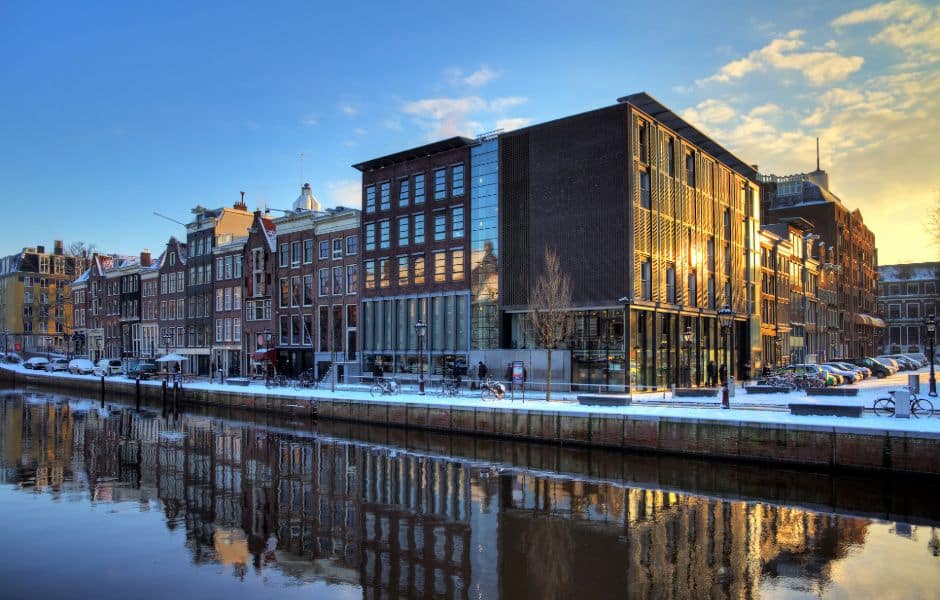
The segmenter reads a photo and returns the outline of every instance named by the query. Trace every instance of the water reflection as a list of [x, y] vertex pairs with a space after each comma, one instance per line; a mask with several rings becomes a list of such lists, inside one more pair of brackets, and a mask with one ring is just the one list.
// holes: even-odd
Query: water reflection
[[[101, 505], [136, 504], [142, 512], [160, 511], [168, 533], [182, 533], [191, 566], [216, 565], [216, 570], [198, 573], [197, 585], [221, 573], [242, 582], [251, 577], [262, 580], [266, 597], [289, 593], [304, 583], [327, 583], [323, 597], [350, 597], [532, 598], [621, 597], [662, 598], [731, 598], [800, 595], [851, 595], [853, 582], [870, 562], [890, 570], [892, 561], [926, 560], [930, 570], [918, 572], [920, 583], [936, 590], [938, 539], [932, 528], [882, 522], [764, 502], [633, 486], [608, 481], [338, 438], [309, 430], [276, 428], [200, 415], [167, 416], [120, 406], [102, 410], [90, 401], [28, 393], [0, 398], [0, 486], [53, 498]], [[50, 544], [47, 552], [67, 554], [77, 549]], [[145, 565], [137, 565], [142, 586], [151, 575]], [[135, 541], [144, 548], [156, 540], [148, 538]]]

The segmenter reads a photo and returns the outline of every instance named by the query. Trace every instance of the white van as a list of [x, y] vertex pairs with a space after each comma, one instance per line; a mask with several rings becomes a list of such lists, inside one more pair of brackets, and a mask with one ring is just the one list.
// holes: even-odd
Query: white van
[[98, 376], [105, 375], [103, 376], [119, 375], [122, 371], [122, 361], [118, 359], [100, 359], [96, 365], [93, 373]]

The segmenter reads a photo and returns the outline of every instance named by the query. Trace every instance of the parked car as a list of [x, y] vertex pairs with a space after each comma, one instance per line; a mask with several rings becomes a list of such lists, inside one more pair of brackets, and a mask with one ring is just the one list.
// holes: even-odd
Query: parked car
[[50, 372], [62, 371], [66, 371], [68, 368], [68, 360], [64, 358], [54, 358], [46, 364], [45, 369]]
[[853, 369], [847, 369], [833, 363], [824, 363], [822, 366], [831, 372], [839, 376], [844, 380], [843, 383], [854, 383], [862, 379], [863, 377], [860, 372]]
[[918, 362], [922, 368], [929, 365], [929, 361], [926, 355], [922, 353], [912, 352], [914, 353], [904, 353], [903, 355], [912, 359]]
[[899, 363], [899, 364], [903, 370], [915, 370], [920, 368], [921, 366], [920, 362], [902, 354], [892, 354], [887, 356], [892, 359]]
[[872, 372], [868, 367], [856, 365], [842, 361], [831, 361], [827, 364], [833, 364], [845, 370], [854, 371], [860, 375], [860, 379], [866, 379], [872, 377]]
[[874, 377], [882, 378], [892, 374], [892, 369], [884, 364], [869, 357], [861, 357], [857, 358], [850, 358], [844, 359], [844, 362], [867, 367], [871, 372]]
[[834, 375], [823, 369], [820, 365], [814, 364], [796, 364], [787, 366], [784, 370], [791, 372], [800, 377], [816, 377], [824, 380], [827, 386], [832, 385], [836, 385], [837, 379]]
[[121, 373], [123, 368], [122, 361], [118, 359], [100, 359], [96, 365], [94, 371], [94, 375], [102, 375], [106, 376], [117, 375]]
[[19, 364], [23, 362], [23, 358], [14, 352], [8, 352], [2, 358], [3, 362], [13, 364]]
[[891, 374], [894, 374], [900, 371], [900, 367], [898, 363], [892, 359], [882, 356], [873, 358], [884, 365], [890, 369]]
[[127, 366], [126, 375], [129, 378], [134, 379], [139, 378], [143, 380], [147, 380], [159, 376], [159, 369], [156, 364], [145, 362], [136, 362]]
[[87, 359], [78, 358], [70, 361], [68, 367], [68, 371], [73, 374], [91, 374], [94, 372], [95, 366], [93, 362]]
[[46, 366], [49, 362], [48, 358], [42, 357], [34, 357], [27, 360], [23, 365], [26, 369], [35, 370], [45, 370]]

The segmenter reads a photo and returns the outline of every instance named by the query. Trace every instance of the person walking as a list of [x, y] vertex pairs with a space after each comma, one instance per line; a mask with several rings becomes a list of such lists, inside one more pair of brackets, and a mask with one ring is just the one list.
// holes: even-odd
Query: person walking
[[485, 381], [488, 373], [488, 369], [486, 365], [483, 361], [479, 361], [477, 369], [477, 373], [478, 381], [481, 386]]
[[728, 376], [727, 366], [723, 363], [719, 369], [719, 378], [722, 385], [727, 385], [727, 374]]
[[717, 375], [717, 369], [714, 361], [710, 361], [707, 368], [708, 387], [715, 387], [716, 383]]

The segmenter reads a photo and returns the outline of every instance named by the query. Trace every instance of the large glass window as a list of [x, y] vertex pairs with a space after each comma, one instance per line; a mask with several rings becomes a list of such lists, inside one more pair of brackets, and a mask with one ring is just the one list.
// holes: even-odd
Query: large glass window
[[404, 178], [399, 180], [398, 184], [399, 190], [399, 207], [407, 207], [409, 202], [410, 188], [410, 183], [408, 178]]
[[434, 200], [440, 200], [446, 198], [446, 169], [438, 169], [434, 171]]
[[464, 207], [459, 206], [452, 209], [452, 238], [464, 238]]
[[446, 239], [447, 230], [446, 213], [442, 211], [439, 211], [434, 213], [434, 241], [441, 241]]
[[414, 201], [416, 205], [424, 203], [425, 197], [425, 176], [423, 173], [415, 175], [415, 194]]
[[289, 291], [288, 284], [288, 278], [284, 277], [285, 278], [280, 278], [279, 301], [279, 307], [283, 308], [288, 306]]
[[375, 212], [376, 204], [376, 190], [374, 185], [370, 185], [365, 188], [365, 213], [371, 213]]
[[451, 166], [451, 195], [454, 197], [462, 196], [464, 193], [464, 165], [462, 164]]
[[414, 244], [419, 245], [425, 242], [425, 214], [415, 214], [413, 217], [414, 221], [413, 234], [414, 240]]
[[386, 182], [380, 183], [380, 205], [379, 209], [382, 211], [388, 210], [390, 207], [390, 202], [391, 182]]

